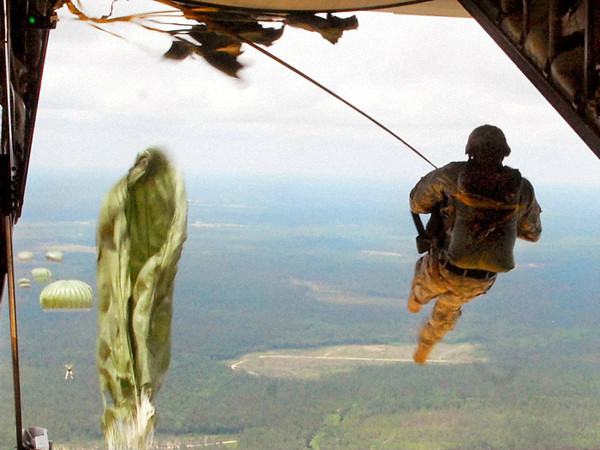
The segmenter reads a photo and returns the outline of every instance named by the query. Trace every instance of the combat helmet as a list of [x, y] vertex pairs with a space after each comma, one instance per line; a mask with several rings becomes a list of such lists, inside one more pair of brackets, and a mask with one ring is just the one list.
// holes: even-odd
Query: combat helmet
[[505, 136], [501, 129], [495, 126], [489, 125], [483, 125], [474, 129], [469, 136], [464, 153], [468, 154], [470, 159], [480, 160], [485, 159], [492, 159], [501, 161], [502, 159], [510, 154], [511, 150], [507, 143]]

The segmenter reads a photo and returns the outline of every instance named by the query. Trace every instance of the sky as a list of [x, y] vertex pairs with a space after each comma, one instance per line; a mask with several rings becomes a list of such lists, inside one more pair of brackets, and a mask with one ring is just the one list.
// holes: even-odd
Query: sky
[[[137, 153], [152, 145], [166, 149], [175, 164], [188, 175], [232, 173], [326, 176], [334, 175], [414, 181], [433, 168], [373, 123], [293, 73], [251, 48], [245, 48], [240, 79], [229, 78], [199, 59], [174, 62], [160, 57], [170, 45], [159, 33], [143, 32], [131, 23], [109, 28], [123, 38], [99, 31], [62, 10], [57, 28], [50, 33], [30, 166], [30, 176], [47, 169], [128, 171]], [[518, 169], [536, 185], [600, 186], [600, 161], [475, 22], [471, 19], [405, 16], [378, 12], [357, 12], [359, 28], [346, 32], [335, 46], [315, 33], [288, 27], [269, 50], [359, 107], [414, 146], [437, 166], [465, 158], [464, 147], [470, 130], [486, 122], [503, 128], [513, 152], [504, 162]], [[143, 7], [146, 0], [128, 0]]]

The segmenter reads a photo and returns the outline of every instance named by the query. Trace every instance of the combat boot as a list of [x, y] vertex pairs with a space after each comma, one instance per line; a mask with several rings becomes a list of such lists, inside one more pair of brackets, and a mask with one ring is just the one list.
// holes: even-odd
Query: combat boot
[[409, 297], [407, 307], [410, 313], [417, 313], [421, 310], [422, 306], [422, 304], [417, 301], [413, 292], [412, 291]]
[[434, 346], [433, 344], [426, 344], [422, 342], [419, 342], [418, 346], [413, 356], [413, 360], [420, 365], [425, 364], [430, 354], [433, 350]]

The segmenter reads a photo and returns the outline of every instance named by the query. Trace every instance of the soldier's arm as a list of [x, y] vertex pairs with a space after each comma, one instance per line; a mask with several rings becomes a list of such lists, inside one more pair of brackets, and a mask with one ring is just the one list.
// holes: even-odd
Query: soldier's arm
[[412, 213], [421, 214], [430, 214], [435, 207], [446, 198], [446, 181], [444, 173], [444, 167], [433, 171], [422, 177], [412, 190], [410, 194], [410, 205]]
[[419, 214], [429, 214], [438, 206], [445, 204], [452, 193], [456, 191], [456, 187], [458, 175], [465, 166], [466, 162], [451, 162], [442, 167], [430, 172], [421, 179], [412, 190], [410, 196], [410, 204], [412, 212]]
[[542, 228], [540, 216], [542, 210], [535, 197], [534, 190], [528, 180], [523, 179], [523, 184], [521, 198], [521, 203], [524, 208], [521, 212], [517, 226], [517, 236], [522, 239], [533, 242], [538, 241], [542, 232]]

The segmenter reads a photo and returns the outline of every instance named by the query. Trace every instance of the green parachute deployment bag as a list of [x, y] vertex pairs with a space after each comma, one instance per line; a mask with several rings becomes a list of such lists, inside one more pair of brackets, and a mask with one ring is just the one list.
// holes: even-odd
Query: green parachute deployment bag
[[151, 148], [137, 155], [135, 164], [126, 176], [110, 189], [101, 208], [97, 233], [98, 334], [97, 345], [97, 362], [104, 405], [102, 424], [109, 448], [144, 448], [152, 440], [155, 422], [153, 401], [165, 377], [170, 360], [174, 281], [187, 230], [187, 200], [183, 179], [173, 168], [160, 150]]

